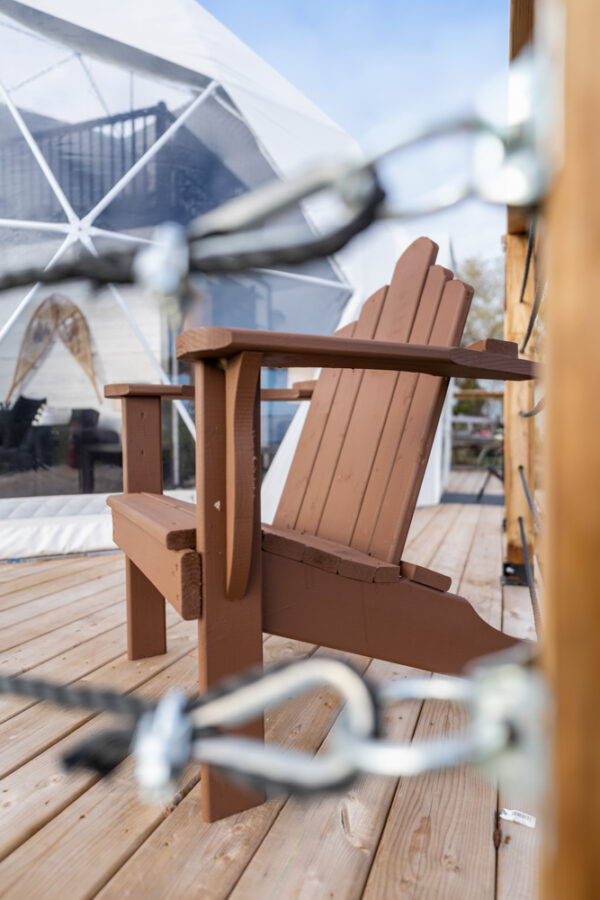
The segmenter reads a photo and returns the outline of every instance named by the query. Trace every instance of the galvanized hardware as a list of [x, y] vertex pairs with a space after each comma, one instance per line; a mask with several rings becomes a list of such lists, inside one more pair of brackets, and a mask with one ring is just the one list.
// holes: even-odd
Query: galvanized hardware
[[[548, 700], [544, 683], [535, 669], [521, 665], [520, 660], [510, 657], [496, 664], [485, 664], [473, 670], [469, 678], [442, 677], [401, 679], [371, 690], [357, 672], [339, 661], [319, 658], [280, 667], [201, 704], [190, 712], [194, 735], [189, 749], [194, 760], [211, 763], [238, 777], [246, 778], [267, 788], [276, 787], [301, 794], [339, 789], [350, 783], [360, 773], [407, 777], [473, 763], [528, 799], [535, 800], [543, 788], [546, 769], [546, 746], [545, 735]], [[256, 717], [268, 705], [284, 702], [314, 687], [334, 688], [347, 703], [332, 731], [330, 751], [315, 756], [279, 748], [252, 739], [216, 734], [211, 729], [238, 726]], [[452, 738], [428, 742], [391, 742], [377, 734], [377, 713], [383, 705], [410, 700], [434, 700], [465, 705], [470, 721], [464, 732]], [[166, 766], [153, 769], [154, 786], [162, 795], [172, 783], [172, 771]], [[164, 756], [152, 745], [151, 762]], [[159, 742], [163, 731], [153, 730]], [[164, 771], [163, 783], [157, 776]]]
[[504, 585], [523, 586], [527, 586], [527, 580], [525, 567], [524, 563], [503, 562], [503, 566], [501, 582]]
[[[177, 692], [168, 694], [156, 704], [124, 697], [122, 703], [110, 692], [58, 686], [17, 676], [4, 679], [0, 686], [4, 691], [57, 700], [64, 706], [117, 710], [138, 720], [118, 733], [119, 756], [105, 749], [101, 734], [92, 748], [84, 746], [69, 753], [69, 767], [82, 766], [107, 776], [129, 751], [134, 755], [136, 776], [144, 800], [162, 804], [173, 798], [181, 770], [190, 761], [214, 764], [235, 777], [249, 780], [263, 787], [305, 793], [338, 790], [350, 784], [361, 773], [407, 777], [473, 762], [527, 799], [536, 800], [546, 779], [546, 738], [549, 703], [545, 683], [521, 651], [488, 657], [465, 678], [438, 676], [400, 679], [377, 686], [371, 685], [347, 663], [321, 657], [280, 665], [264, 672], [256, 670], [221, 685], [193, 702]], [[274, 704], [280, 704], [317, 687], [336, 690], [344, 704], [331, 733], [330, 749], [315, 756], [220, 732], [249, 722]], [[381, 708], [392, 703], [423, 700], [462, 704], [468, 712], [468, 724], [460, 734], [439, 741], [391, 742], [379, 733]]]
[[192, 725], [187, 712], [187, 698], [178, 692], [170, 692], [164, 696], [153, 711], [144, 714], [138, 724], [132, 745], [132, 750], [135, 760], [135, 774], [142, 795], [146, 801], [155, 804], [161, 804], [170, 801], [177, 790], [177, 782], [181, 769], [190, 760], [192, 752]]

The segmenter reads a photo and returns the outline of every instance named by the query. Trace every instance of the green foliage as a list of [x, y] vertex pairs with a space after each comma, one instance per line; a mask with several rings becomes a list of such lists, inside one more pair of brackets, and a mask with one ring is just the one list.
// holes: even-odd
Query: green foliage
[[[477, 399], [460, 399], [454, 404], [453, 411], [453, 415], [482, 415], [487, 402], [485, 398]], [[457, 380], [457, 386], [461, 389], [476, 389], [480, 387], [479, 382], [475, 379], [470, 379], [466, 378]]]
[[[461, 280], [473, 286], [474, 295], [462, 340], [463, 347], [486, 338], [502, 339], [504, 326], [504, 257], [498, 257], [490, 260], [471, 258], [462, 261], [458, 275]], [[487, 404], [486, 399], [458, 400], [453, 410], [454, 414], [481, 415], [484, 411]], [[459, 388], [477, 388], [482, 387], [476, 379], [461, 379], [456, 382]]]
[[461, 280], [473, 286], [475, 292], [463, 337], [463, 345], [468, 345], [482, 339], [489, 338], [503, 339], [504, 321], [504, 260], [502, 256], [489, 260], [470, 258], [462, 262], [458, 276]]

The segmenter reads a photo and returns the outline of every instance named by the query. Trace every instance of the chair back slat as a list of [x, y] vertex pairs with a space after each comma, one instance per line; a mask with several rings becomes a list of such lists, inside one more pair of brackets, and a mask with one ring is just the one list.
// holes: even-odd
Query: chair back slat
[[[381, 492], [381, 502], [377, 515], [371, 517], [373, 530], [367, 551], [381, 560], [400, 562], [447, 391], [450, 379], [422, 374], [418, 376], [385, 490]], [[473, 293], [470, 287], [458, 281], [450, 281], [445, 285], [429, 344], [443, 346], [459, 346]]]
[[[319, 378], [273, 524], [315, 534], [320, 515], [322, 494], [326, 495], [357, 385], [363, 374], [361, 370], [324, 369]], [[359, 320], [337, 333], [364, 339], [373, 338], [387, 291], [385, 287], [380, 289], [363, 304]]]
[[[275, 519], [275, 525], [308, 533], [368, 552], [381, 559], [398, 562], [416, 502], [447, 387], [447, 379], [389, 371], [325, 369], [320, 375]], [[397, 264], [390, 286], [379, 290], [363, 306], [358, 321], [340, 331], [343, 335], [390, 341], [455, 345], [459, 343], [470, 301], [470, 290], [459, 282], [451, 282], [452, 272], [434, 264], [438, 248], [432, 241], [421, 237], [406, 250]]]
[[[350, 546], [356, 546], [355, 533], [363, 503], [373, 507], [376, 516], [386, 485], [380, 478], [380, 473], [391, 469], [408, 410], [411, 394], [410, 386], [417, 376], [412, 373], [368, 370], [364, 374], [326, 501], [317, 534]], [[381, 317], [378, 337], [382, 340], [427, 343], [433, 325], [445, 282], [451, 277], [451, 273], [441, 267], [428, 266], [421, 291], [420, 278], [412, 280], [413, 291], [409, 293], [405, 282], [403, 295], [395, 302], [389, 298], [395, 281], [403, 277], [402, 267], [398, 266], [388, 293], [386, 307]], [[392, 330], [389, 326], [392, 315], [388, 316], [388, 330], [382, 321], [389, 305], [393, 314], [401, 299], [414, 315], [403, 319], [395, 317], [401, 328]], [[395, 440], [387, 439], [393, 435]]]

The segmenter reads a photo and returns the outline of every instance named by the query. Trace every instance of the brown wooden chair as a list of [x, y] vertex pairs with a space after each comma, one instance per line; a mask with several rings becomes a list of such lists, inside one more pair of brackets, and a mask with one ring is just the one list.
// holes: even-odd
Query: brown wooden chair
[[[484, 622], [466, 600], [449, 592], [451, 579], [402, 559], [404, 546], [450, 376], [519, 380], [534, 377], [534, 364], [518, 358], [517, 345], [488, 340], [468, 349], [458, 348], [473, 291], [435, 263], [438, 246], [423, 237], [412, 244], [399, 260], [390, 286], [381, 288], [363, 305], [358, 321], [327, 337], [206, 327], [181, 334], [177, 343], [178, 357], [195, 363], [195, 388], [108, 385], [106, 395], [123, 399], [124, 494], [111, 497], [115, 540], [127, 556], [128, 649], [131, 659], [165, 652], [165, 596], [184, 618], [199, 619], [200, 689], [262, 660], [262, 631], [440, 672], [457, 673], [473, 658], [509, 647], [516, 642]], [[273, 526], [261, 526], [259, 483], [259, 374], [262, 366], [322, 366]], [[160, 398], [195, 397], [197, 505], [162, 496]], [[203, 773], [204, 818], [215, 820], [259, 801], [257, 795], [229, 785], [212, 769]], [[262, 724], [245, 731], [260, 736]]]

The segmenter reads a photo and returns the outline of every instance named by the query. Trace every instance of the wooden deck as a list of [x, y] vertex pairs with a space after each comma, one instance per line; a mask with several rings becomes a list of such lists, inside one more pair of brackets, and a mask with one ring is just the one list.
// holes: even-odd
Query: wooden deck
[[[187, 771], [178, 802], [167, 809], [147, 807], [138, 799], [129, 761], [108, 781], [85, 774], [65, 774], [59, 760], [65, 750], [107, 725], [108, 717], [66, 711], [22, 699], [0, 698], [0, 896], [8, 898], [173, 898], [369, 898], [427, 898], [529, 900], [536, 897], [536, 847], [539, 831], [496, 819], [499, 807], [523, 808], [519, 797], [499, 795], [495, 786], [470, 769], [403, 780], [363, 777], [346, 793], [304, 801], [278, 796], [258, 808], [209, 826], [201, 822], [198, 771]], [[195, 627], [169, 611], [169, 649], [167, 655], [132, 663], [125, 658], [124, 566], [121, 554], [0, 566], [0, 665], [4, 671], [87, 685], [103, 685], [156, 698], [169, 688], [195, 690]], [[446, 504], [416, 512], [405, 558], [453, 576], [453, 588], [470, 600], [483, 617], [517, 636], [533, 637], [530, 601], [526, 588], [500, 588], [502, 506]], [[336, 699], [326, 691], [319, 691], [267, 713], [267, 738], [278, 744], [306, 750], [327, 750], [327, 736], [336, 713]], [[450, 734], [462, 726], [462, 713], [447, 703], [416, 703], [394, 708], [387, 727], [395, 739], [426, 739]], [[264, 653], [267, 663], [324, 652], [315, 647], [265, 635]], [[354, 663], [377, 679], [403, 678], [416, 672], [405, 667], [354, 657]], [[475, 493], [482, 477], [479, 473], [453, 474], [452, 492]], [[326, 652], [343, 659], [350, 654]]]

